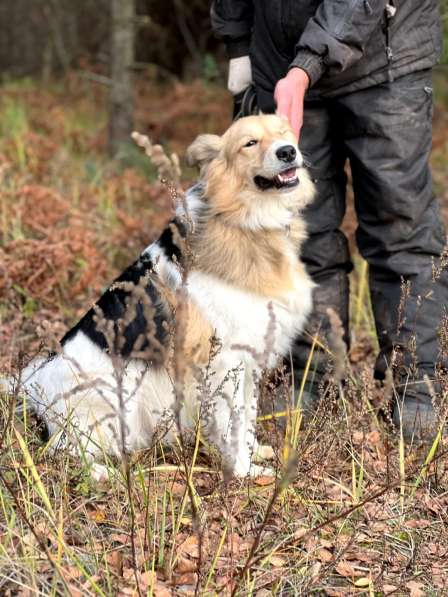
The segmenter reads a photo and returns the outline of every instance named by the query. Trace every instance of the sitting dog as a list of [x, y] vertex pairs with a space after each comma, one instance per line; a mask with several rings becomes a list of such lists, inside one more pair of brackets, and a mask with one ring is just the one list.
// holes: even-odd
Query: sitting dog
[[198, 419], [207, 438], [219, 448], [225, 469], [240, 477], [261, 472], [251, 461], [257, 450], [255, 431], [258, 385], [263, 369], [274, 367], [300, 332], [311, 309], [313, 284], [299, 259], [300, 246], [306, 235], [301, 212], [312, 199], [314, 191], [297, 145], [297, 141], [286, 120], [273, 115], [251, 116], [235, 122], [223, 136], [200, 135], [188, 150], [188, 159], [200, 168], [200, 181], [187, 192], [184, 204], [161, 236], [115, 281], [94, 306], [62, 339], [60, 352], [46, 359], [35, 359], [22, 373], [21, 384], [29, 404], [46, 424], [50, 436], [58, 435], [96, 459], [104, 452], [118, 455], [151, 446], [158, 429], [163, 428], [165, 441], [173, 441], [180, 427], [194, 430]]

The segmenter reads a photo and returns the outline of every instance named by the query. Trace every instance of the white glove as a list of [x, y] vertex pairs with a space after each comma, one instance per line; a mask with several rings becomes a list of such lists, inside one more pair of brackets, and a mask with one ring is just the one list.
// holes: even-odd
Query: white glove
[[234, 95], [238, 94], [248, 88], [252, 82], [252, 75], [250, 57], [248, 55], [231, 59], [229, 63], [228, 81], [227, 86], [229, 91]]

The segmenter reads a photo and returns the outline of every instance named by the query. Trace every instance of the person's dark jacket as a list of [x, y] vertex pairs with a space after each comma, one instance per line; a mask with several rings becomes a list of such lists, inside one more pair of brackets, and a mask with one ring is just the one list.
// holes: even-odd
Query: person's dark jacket
[[333, 96], [369, 87], [420, 70], [432, 67], [439, 59], [442, 40], [437, 0], [335, 0], [214, 0], [211, 11], [212, 26], [215, 33], [225, 39], [230, 58], [250, 54], [259, 107], [267, 112], [273, 109], [273, 91], [276, 83], [294, 65], [304, 69], [309, 76], [312, 88], [311, 95]]

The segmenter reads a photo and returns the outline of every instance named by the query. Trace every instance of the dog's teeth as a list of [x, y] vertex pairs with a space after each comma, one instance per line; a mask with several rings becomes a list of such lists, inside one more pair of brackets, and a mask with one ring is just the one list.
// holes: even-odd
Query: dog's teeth
[[295, 174], [289, 175], [280, 174], [278, 177], [281, 182], [289, 182], [296, 179], [296, 178]]
[[277, 175], [278, 180], [283, 183], [284, 182], [291, 182], [295, 180], [297, 178], [296, 174], [296, 170], [297, 169], [293, 168], [292, 169], [282, 172]]

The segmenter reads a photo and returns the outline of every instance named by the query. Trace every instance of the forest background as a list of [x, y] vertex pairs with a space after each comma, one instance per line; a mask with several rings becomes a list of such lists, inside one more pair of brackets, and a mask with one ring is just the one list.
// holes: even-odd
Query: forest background
[[[347, 382], [344, 398], [296, 435], [293, 447], [299, 456], [292, 476], [283, 478], [289, 452], [274, 420], [260, 421], [260, 433], [275, 446], [278, 478], [263, 477], [254, 482], [224, 484], [215, 461], [205, 449], [161, 451], [160, 446], [136, 456], [126, 470], [109, 464], [110, 479], [98, 481], [66, 451], [50, 456], [33, 421], [11, 416], [14, 397], [0, 395], [0, 595], [258, 595], [381, 595], [442, 596], [448, 594], [448, 441], [439, 437], [431, 446], [407, 446], [388, 423], [385, 392], [372, 380], [372, 364], [377, 345], [370, 307], [367, 264], [357, 255], [354, 241], [355, 219], [350, 192], [344, 226], [354, 253], [351, 298], [352, 348], [343, 358]], [[181, 157], [198, 132], [223, 132], [231, 121], [232, 101], [225, 88], [227, 62], [222, 44], [211, 35], [207, 0], [17, 0], [0, 5], [0, 373], [16, 372], [43, 346], [50, 350], [113, 278], [159, 235], [171, 214], [171, 199], [150, 162], [127, 138], [130, 125]], [[432, 162], [434, 187], [448, 222], [448, 0], [440, 2], [445, 34], [444, 56], [434, 75], [434, 129]], [[182, 184], [187, 188], [197, 173], [183, 166]], [[129, 24], [135, 33], [130, 52], [119, 53], [120, 42], [129, 48]], [[133, 79], [125, 94], [120, 94], [127, 77]]]

